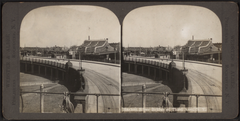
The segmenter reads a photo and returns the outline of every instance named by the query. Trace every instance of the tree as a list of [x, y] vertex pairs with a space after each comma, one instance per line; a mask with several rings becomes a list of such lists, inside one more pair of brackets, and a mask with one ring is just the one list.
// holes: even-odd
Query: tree
[[32, 55], [36, 55], [37, 53], [36, 49], [35, 51], [34, 49], [32, 52]]
[[180, 45], [177, 45], [172, 48], [175, 50], [179, 49], [177, 48], [181, 48], [181, 46]]

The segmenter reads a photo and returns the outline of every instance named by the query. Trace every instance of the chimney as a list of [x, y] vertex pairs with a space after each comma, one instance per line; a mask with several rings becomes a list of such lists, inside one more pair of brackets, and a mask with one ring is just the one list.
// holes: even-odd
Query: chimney
[[192, 36], [192, 40], [194, 40], [194, 36]]
[[88, 40], [90, 40], [90, 36], [88, 36]]

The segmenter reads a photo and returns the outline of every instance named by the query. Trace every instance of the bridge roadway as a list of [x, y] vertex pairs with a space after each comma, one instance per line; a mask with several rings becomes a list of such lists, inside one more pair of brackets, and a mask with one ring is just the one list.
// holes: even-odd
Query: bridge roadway
[[[187, 60], [186, 62], [185, 60], [185, 65], [186, 69], [188, 69], [187, 77], [190, 82], [192, 88], [191, 93], [194, 94], [203, 94], [218, 95], [222, 95], [222, 65], [220, 64], [213, 64], [204, 62], [192, 61]], [[221, 112], [222, 110], [222, 97], [204, 97], [202, 96], [198, 98], [198, 106], [201, 107], [207, 107], [207, 112]], [[137, 56], [139, 57], [134, 57], [132, 58], [137, 58], [151, 60], [155, 60], [159, 62], [159, 61], [163, 63], [168, 63], [168, 64], [172, 61], [171, 59], [167, 60], [168, 59], [151, 58], [141, 57]], [[177, 68], [182, 68], [183, 66], [183, 61], [181, 60], [174, 59], [173, 61], [176, 63]], [[190, 103], [191, 107], [195, 107], [196, 105], [196, 98], [197, 97], [194, 96], [190, 97]]]
[[[82, 68], [86, 69], [84, 74], [83, 74], [86, 80], [86, 85], [89, 89], [89, 93], [111, 94], [119, 94], [120, 96], [120, 65], [118, 64], [108, 64], [99, 62], [89, 61], [86, 61], [82, 62]], [[118, 96], [99, 96], [98, 101], [98, 113], [119, 113], [120, 111], [120, 97]], [[86, 113], [96, 113], [97, 109], [96, 108], [96, 96], [92, 95], [91, 96], [87, 96]], [[64, 60], [60, 60], [48, 58], [42, 58], [40, 59], [47, 60], [56, 61], [64, 64], [68, 61]], [[70, 59], [71, 62], [75, 68], [79, 68], [79, 62], [78, 60]]]

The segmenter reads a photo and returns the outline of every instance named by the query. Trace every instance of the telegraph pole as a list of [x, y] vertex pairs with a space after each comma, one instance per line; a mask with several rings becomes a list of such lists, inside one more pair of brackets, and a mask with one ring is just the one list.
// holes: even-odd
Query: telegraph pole
[[82, 68], [81, 55], [79, 50], [79, 66], [81, 70]]
[[117, 53], [116, 48], [114, 48], [114, 52], [115, 50], [114, 55], [115, 65], [116, 63], [116, 51]]
[[185, 56], [183, 51], [183, 67], [185, 68], [185, 57], [184, 56]]
[[221, 45], [220, 45], [218, 49], [219, 53], [218, 51], [218, 63], [221, 64], [221, 61], [220, 63], [221, 60], [220, 58], [221, 54], [220, 56], [221, 52], [221, 47], [220, 49]]

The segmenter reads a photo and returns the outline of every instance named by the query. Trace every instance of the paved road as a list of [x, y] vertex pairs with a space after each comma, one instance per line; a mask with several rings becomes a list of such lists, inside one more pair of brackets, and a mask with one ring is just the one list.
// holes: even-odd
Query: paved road
[[[86, 85], [88, 85], [89, 89], [89, 93], [93, 93], [110, 94], [119, 94], [120, 96], [120, 67], [100, 64], [84, 62], [82, 62], [82, 66], [85, 70], [85, 72], [83, 76], [87, 79], [86, 81]], [[98, 113], [119, 113], [120, 109], [120, 97], [118, 96], [100, 96], [98, 100]], [[94, 96], [87, 96], [87, 113], [96, 113], [96, 96], [92, 95]], [[70, 60], [75, 68], [79, 68], [79, 63], [78, 61], [74, 61]], [[61, 61], [50, 59], [45, 59], [43, 60], [48, 60], [60, 62], [65, 64], [68, 61], [59, 60]]]
[[[189, 69], [189, 71], [187, 75], [188, 79], [191, 81], [192, 89], [193, 87], [192, 92], [194, 94], [203, 94], [218, 95], [222, 95], [222, 83], [217, 80], [210, 77], [199, 72], [195, 70]], [[198, 103], [199, 107], [207, 107], [207, 111], [210, 112], [221, 112], [222, 110], [222, 98], [220, 97], [205, 97], [201, 96], [203, 97], [199, 97]], [[194, 107], [196, 106], [196, 98], [195, 96], [191, 98], [191, 106]]]

